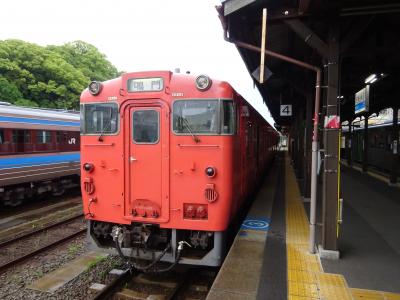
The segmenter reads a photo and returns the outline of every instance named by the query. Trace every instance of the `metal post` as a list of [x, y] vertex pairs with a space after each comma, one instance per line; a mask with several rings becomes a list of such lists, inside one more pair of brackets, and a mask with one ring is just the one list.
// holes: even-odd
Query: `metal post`
[[398, 107], [393, 107], [393, 114], [392, 135], [392, 166], [390, 176], [390, 183], [394, 185], [397, 181], [398, 164], [399, 156], [399, 140], [398, 111]]
[[348, 161], [348, 165], [351, 166], [352, 164], [352, 154], [353, 136], [353, 131], [352, 120], [350, 120], [349, 123], [349, 130], [348, 145], [347, 152], [348, 158], [347, 156]]
[[368, 113], [367, 113], [365, 114], [364, 115], [364, 122], [363, 141], [363, 155], [362, 170], [363, 172], [367, 172], [368, 170], [368, 150], [369, 146], [368, 131]]
[[305, 153], [304, 176], [304, 198], [310, 199], [311, 184], [311, 150], [312, 119], [312, 95], [308, 94], [306, 98], [306, 117], [305, 140]]

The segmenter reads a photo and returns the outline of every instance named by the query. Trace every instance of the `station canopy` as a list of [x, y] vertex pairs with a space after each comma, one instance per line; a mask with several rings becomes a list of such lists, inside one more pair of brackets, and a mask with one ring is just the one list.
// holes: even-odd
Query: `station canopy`
[[[280, 53], [319, 67], [323, 70], [329, 62], [326, 58], [329, 51], [327, 41], [332, 24], [339, 27], [339, 70], [338, 103], [342, 121], [355, 119], [355, 94], [366, 86], [365, 81], [372, 73], [378, 78], [370, 85], [370, 95], [369, 114], [378, 113], [381, 109], [400, 105], [400, 5], [399, 1], [377, 0], [335, 0], [331, 1], [315, 0], [225, 0], [219, 10], [219, 14], [231, 40], [244, 42], [259, 47], [261, 46], [262, 13], [263, 8], [267, 8], [266, 49]], [[260, 91], [264, 100], [277, 124], [283, 126], [292, 124], [293, 117], [280, 117], [280, 104], [291, 104], [294, 112], [300, 106], [304, 106], [306, 97], [315, 93], [315, 73], [300, 67], [272, 57], [265, 56], [269, 79], [260, 85], [255, 75], [254, 80]], [[257, 70], [260, 66], [260, 53], [243, 48], [237, 47], [250, 73], [257, 74]], [[322, 91], [322, 107], [324, 104], [324, 85]]]

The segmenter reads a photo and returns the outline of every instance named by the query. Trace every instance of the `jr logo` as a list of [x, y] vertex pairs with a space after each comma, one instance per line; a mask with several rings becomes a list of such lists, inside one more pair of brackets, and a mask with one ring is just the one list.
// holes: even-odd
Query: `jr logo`
[[72, 145], [70, 144], [76, 144], [76, 138], [71, 138], [68, 140], [68, 144]]

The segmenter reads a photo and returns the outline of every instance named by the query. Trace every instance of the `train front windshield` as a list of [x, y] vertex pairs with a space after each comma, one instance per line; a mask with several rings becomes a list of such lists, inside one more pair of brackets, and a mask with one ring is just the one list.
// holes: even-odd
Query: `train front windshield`
[[97, 103], [93, 104], [87, 104], [81, 105], [81, 134], [113, 134], [118, 131], [118, 120], [119, 116], [118, 111], [118, 105], [115, 103]]
[[234, 108], [233, 101], [229, 100], [221, 100], [214, 99], [212, 100], [178, 100], [173, 103], [173, 131], [177, 134], [198, 134], [207, 135], [228, 134], [232, 134], [235, 132], [234, 125]]

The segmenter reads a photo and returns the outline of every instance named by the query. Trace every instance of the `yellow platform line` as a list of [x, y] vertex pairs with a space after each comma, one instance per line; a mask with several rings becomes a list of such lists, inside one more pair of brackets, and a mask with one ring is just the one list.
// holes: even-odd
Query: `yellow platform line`
[[289, 300], [376, 300], [400, 300], [400, 294], [388, 293], [384, 292], [349, 288], [345, 279], [342, 275], [336, 274], [324, 273], [320, 260], [318, 255], [309, 253], [308, 249], [309, 235], [309, 224], [306, 212], [302, 203], [299, 188], [292, 168], [287, 157], [285, 162], [286, 186], [285, 194], [286, 220], [286, 232], [288, 297]]

